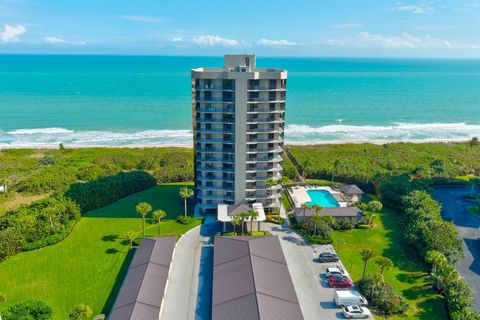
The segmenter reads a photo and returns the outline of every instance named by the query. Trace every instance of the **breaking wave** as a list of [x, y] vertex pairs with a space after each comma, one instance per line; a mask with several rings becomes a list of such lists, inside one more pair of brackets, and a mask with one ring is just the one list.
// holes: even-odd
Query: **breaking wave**
[[[286, 126], [285, 139], [287, 143], [300, 143], [304, 144], [313, 143], [360, 142], [424, 141], [456, 141], [467, 140], [475, 136], [480, 136], [480, 124], [454, 123], [432, 123], [428, 124], [408, 123], [396, 123], [386, 126], [364, 125], [345, 125], [339, 124], [315, 127], [294, 124]], [[156, 130], [134, 131], [95, 131], [71, 130], [63, 128], [38, 128], [36, 129], [21, 129], [4, 132], [0, 131], [0, 148], [27, 147], [56, 147], [60, 143], [70, 147], [105, 146], [150, 146], [177, 145], [192, 146], [192, 130]]]

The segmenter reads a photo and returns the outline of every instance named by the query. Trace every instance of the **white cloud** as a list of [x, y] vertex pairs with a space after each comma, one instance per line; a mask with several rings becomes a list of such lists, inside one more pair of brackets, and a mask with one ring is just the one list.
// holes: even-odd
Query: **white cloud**
[[389, 48], [452, 48], [452, 45], [446, 40], [434, 38], [429, 35], [422, 37], [417, 37], [412, 35], [408, 33], [403, 33], [399, 35], [395, 36], [387, 36], [380, 34], [374, 34], [367, 32], [360, 32], [360, 45], [372, 45], [380, 47]]
[[174, 42], [184, 42], [184, 39], [181, 37], [173, 37], [172, 40]]
[[262, 46], [282, 47], [295, 46], [301, 45], [300, 43], [292, 42], [284, 39], [278, 40], [271, 40], [263, 38], [262, 38], [258, 40], [256, 44]]
[[20, 36], [28, 31], [27, 30], [23, 25], [10, 26], [12, 25], [4, 25], [4, 27], [0, 32], [0, 42], [4, 43], [13, 42], [18, 42]]
[[48, 44], [57, 45], [70, 45], [81, 46], [86, 44], [86, 42], [85, 41], [81, 41], [77, 42], [67, 41], [63, 39], [57, 37], [51, 36], [47, 36], [43, 38], [43, 41]]
[[232, 47], [239, 46], [240, 44], [237, 40], [224, 38], [219, 36], [213, 35], [201, 35], [194, 38], [193, 38], [192, 42], [197, 45], [202, 47], [217, 46], [221, 46]]
[[358, 28], [362, 26], [362, 24], [360, 23], [351, 22], [347, 23], [344, 23], [331, 25], [330, 27], [334, 29], [347, 29]]
[[399, 11], [410, 12], [416, 14], [430, 13], [434, 12], [433, 8], [426, 4], [412, 5], [408, 5], [396, 4], [398, 5], [392, 8], [391, 7], [391, 11]]
[[143, 23], [156, 24], [160, 24], [169, 22], [169, 19], [167, 19], [160, 17], [149, 16], [137, 15], [121, 15], [116, 17], [118, 17], [118, 18], [129, 21]]

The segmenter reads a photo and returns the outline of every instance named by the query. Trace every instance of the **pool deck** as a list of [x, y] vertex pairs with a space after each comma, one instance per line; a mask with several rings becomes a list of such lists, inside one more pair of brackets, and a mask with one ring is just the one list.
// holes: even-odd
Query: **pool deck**
[[344, 200], [340, 191], [333, 190], [333, 189], [327, 186], [313, 186], [309, 187], [301, 186], [294, 186], [290, 188], [290, 194], [294, 203], [294, 207], [299, 208], [304, 204], [312, 201], [307, 192], [307, 191], [312, 190], [321, 190], [328, 191], [335, 199], [339, 203], [340, 207], [347, 207], [348, 203], [345, 199]]

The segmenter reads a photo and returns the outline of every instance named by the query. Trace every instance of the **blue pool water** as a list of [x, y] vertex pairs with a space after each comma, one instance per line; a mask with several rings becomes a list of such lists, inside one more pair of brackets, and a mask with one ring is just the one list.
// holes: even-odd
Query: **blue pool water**
[[322, 206], [326, 208], [335, 208], [340, 206], [339, 204], [331, 194], [331, 193], [325, 190], [308, 190], [307, 193], [308, 195], [312, 201], [308, 202], [309, 205], [312, 206], [316, 204], [320, 206]]

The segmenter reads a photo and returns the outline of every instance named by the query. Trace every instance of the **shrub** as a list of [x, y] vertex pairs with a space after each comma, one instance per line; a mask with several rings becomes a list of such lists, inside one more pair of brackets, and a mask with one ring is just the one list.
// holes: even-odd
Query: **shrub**
[[395, 293], [390, 283], [384, 281], [379, 274], [374, 275], [367, 275], [366, 277], [359, 281], [358, 285], [361, 292], [370, 302], [370, 304], [376, 307], [387, 315], [391, 315], [402, 314], [406, 312], [408, 308], [408, 304], [405, 299]]
[[356, 227], [357, 223], [357, 220], [354, 218], [342, 218], [344, 219], [339, 219], [337, 220], [336, 229], [339, 230], [350, 230]]
[[182, 225], [187, 225], [193, 222], [193, 218], [190, 216], [179, 215], [176, 217], [176, 221], [179, 223], [184, 224]]
[[56, 157], [52, 155], [45, 155], [39, 160], [39, 164], [44, 165], [54, 165], [56, 162]]
[[45, 303], [41, 301], [35, 300], [28, 300], [13, 305], [9, 307], [2, 312], [2, 316], [4, 320], [48, 320], [52, 319], [52, 309]]
[[74, 200], [80, 207], [83, 213], [112, 203], [119, 199], [129, 195], [149, 188], [155, 185], [155, 179], [148, 173], [141, 171], [132, 171], [130, 172], [123, 172], [113, 176], [104, 177], [96, 180], [85, 183], [79, 183], [73, 184], [65, 194], [67, 198]]

